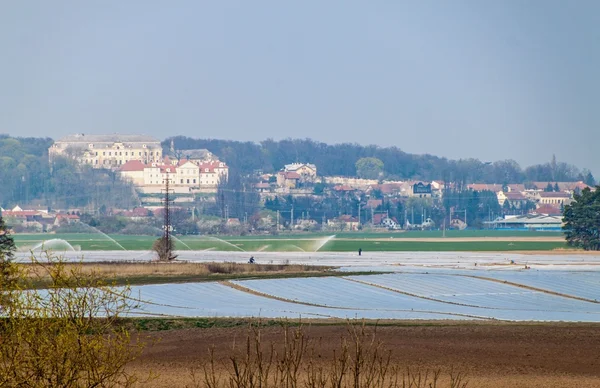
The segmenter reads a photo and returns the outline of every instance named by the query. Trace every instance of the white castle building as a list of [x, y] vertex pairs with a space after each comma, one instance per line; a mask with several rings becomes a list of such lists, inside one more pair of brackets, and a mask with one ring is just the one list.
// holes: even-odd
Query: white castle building
[[150, 136], [125, 134], [95, 135], [76, 134], [67, 136], [55, 142], [49, 149], [49, 157], [51, 164], [54, 157], [59, 155], [68, 157], [76, 160], [82, 164], [88, 164], [95, 168], [118, 168], [129, 161], [138, 161], [146, 164], [162, 161], [162, 148], [160, 141]]

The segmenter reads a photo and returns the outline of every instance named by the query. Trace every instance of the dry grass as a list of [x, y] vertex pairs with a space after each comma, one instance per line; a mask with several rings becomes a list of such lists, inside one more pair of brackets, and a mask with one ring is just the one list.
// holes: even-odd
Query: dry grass
[[[249, 264], [228, 262], [220, 263], [215, 262], [207, 263], [156, 262], [150, 263], [105, 263], [83, 264], [81, 270], [85, 273], [89, 273], [94, 272], [99, 275], [108, 278], [127, 278], [161, 276], [209, 276], [213, 274], [243, 274], [276, 273], [292, 273], [321, 272], [330, 268], [319, 266], [302, 265], [266, 264]], [[31, 276], [41, 274], [39, 267], [32, 266], [24, 264], [29, 270]], [[75, 268], [81, 264], [76, 263], [74, 264], [65, 264], [66, 269]]]

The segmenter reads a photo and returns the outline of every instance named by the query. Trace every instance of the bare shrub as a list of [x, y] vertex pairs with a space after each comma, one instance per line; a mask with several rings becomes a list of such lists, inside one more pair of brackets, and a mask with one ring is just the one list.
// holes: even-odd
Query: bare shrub
[[173, 252], [175, 249], [175, 244], [170, 237], [161, 236], [153, 243], [152, 248], [157, 254], [160, 261], [172, 261], [178, 257]]
[[[10, 262], [10, 281], [3, 282], [2, 317], [0, 324], [0, 386], [15, 387], [83, 387], [132, 386], [139, 379], [134, 375], [128, 374], [124, 368], [142, 352], [143, 342], [132, 342], [129, 331], [119, 322], [120, 317], [134, 307], [129, 296], [129, 287], [113, 287], [94, 272], [83, 273], [80, 266], [71, 265], [67, 268], [62, 260], [46, 253], [47, 260], [43, 263], [32, 256], [32, 265], [36, 267], [35, 271]], [[32, 289], [41, 275], [50, 279], [48, 288], [43, 290]]]
[[[370, 328], [363, 324], [348, 323], [346, 335], [341, 336], [339, 346], [329, 355], [323, 354], [320, 349], [320, 341], [311, 339], [302, 325], [293, 328], [285, 324], [281, 340], [263, 345], [260, 322], [250, 325], [245, 340], [240, 344], [234, 343], [231, 354], [226, 361], [220, 362], [215, 359], [214, 347], [209, 350], [209, 362], [191, 372], [192, 383], [188, 387], [229, 388], [255, 387], [294, 388], [300, 387], [315, 388], [440, 388], [440, 371], [430, 371], [412, 370], [392, 363], [392, 351], [376, 338], [376, 329]], [[465, 388], [467, 383], [463, 374], [451, 372], [446, 387], [453, 388]]]

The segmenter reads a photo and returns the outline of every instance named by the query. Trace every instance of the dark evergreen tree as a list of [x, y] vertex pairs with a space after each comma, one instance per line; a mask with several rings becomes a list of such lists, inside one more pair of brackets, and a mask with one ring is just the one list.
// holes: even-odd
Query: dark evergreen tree
[[12, 262], [13, 255], [16, 249], [15, 243], [6, 226], [0, 213], [0, 315], [2, 315], [3, 306], [6, 306], [9, 301], [10, 295], [1, 291], [14, 288], [16, 280], [15, 266]]
[[584, 189], [580, 195], [574, 194], [574, 201], [570, 204], [564, 207], [564, 224], [563, 228], [566, 233], [566, 237], [568, 245], [588, 250], [600, 250], [600, 186], [597, 186], [595, 191], [592, 191], [588, 188]]
[[586, 171], [584, 170], [585, 171], [585, 175], [583, 177], [583, 181], [586, 185], [590, 186], [594, 186], [596, 184], [595, 179], [590, 170]]
[[10, 234], [6, 225], [1, 215], [0, 216], [0, 260], [4, 260], [11, 259], [13, 255], [16, 250], [16, 246], [15, 245], [14, 240]]

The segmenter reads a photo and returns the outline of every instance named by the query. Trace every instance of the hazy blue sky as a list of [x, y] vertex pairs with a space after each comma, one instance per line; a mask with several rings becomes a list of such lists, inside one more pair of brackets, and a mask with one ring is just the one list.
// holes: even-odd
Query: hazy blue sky
[[600, 1], [490, 1], [245, 1], [126, 1], [29, 1], [1, 1], [0, 7], [0, 133], [22, 136], [49, 136], [55, 138], [72, 133], [145, 133], [161, 138], [177, 135], [259, 141], [268, 138], [310, 138], [326, 142], [356, 142], [364, 144], [395, 145], [410, 153], [428, 153], [455, 158], [477, 157], [485, 161], [512, 158], [524, 165], [547, 162], [554, 153], [559, 160], [590, 168], [600, 178]]

